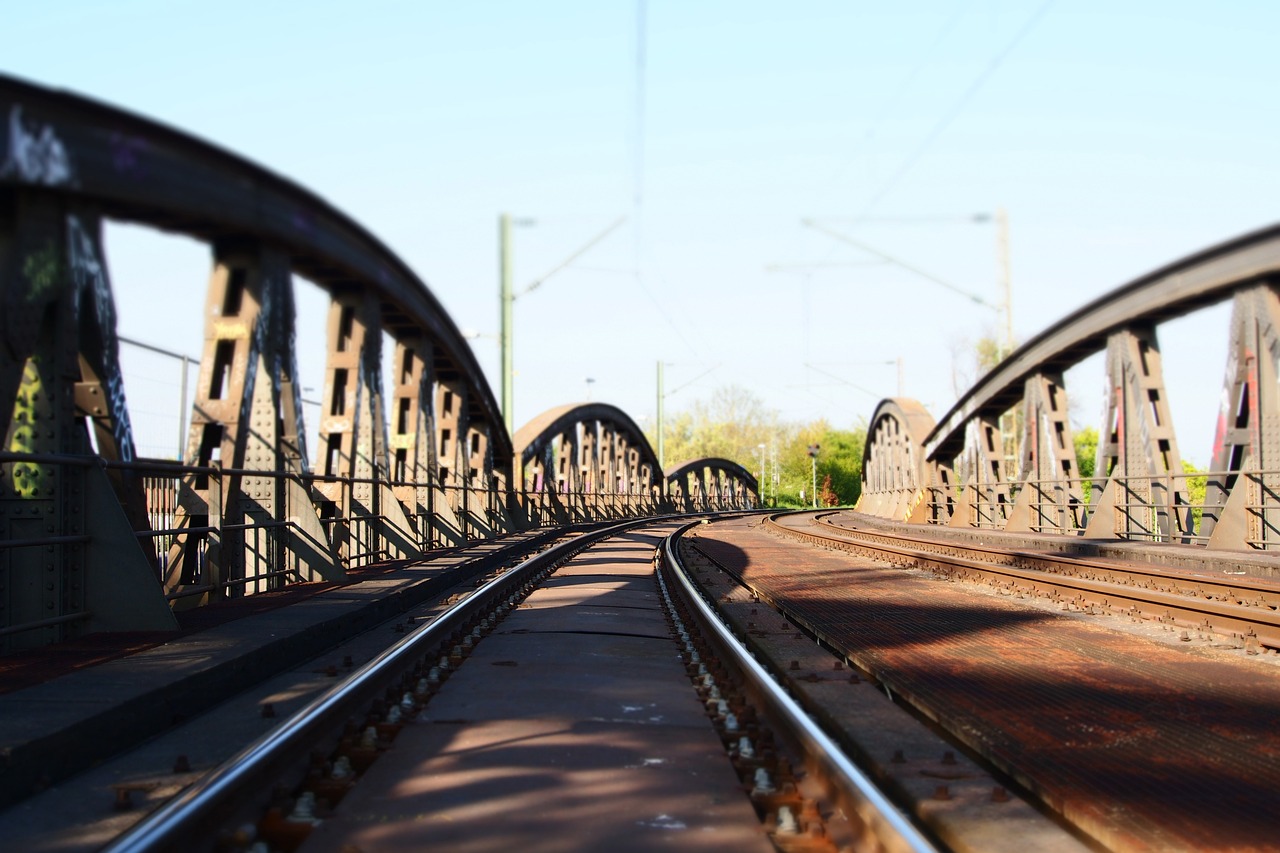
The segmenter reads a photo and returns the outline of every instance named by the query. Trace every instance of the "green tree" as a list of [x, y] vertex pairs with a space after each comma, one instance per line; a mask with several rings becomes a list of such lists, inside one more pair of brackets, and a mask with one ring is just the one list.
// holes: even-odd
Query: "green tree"
[[1095, 472], [1099, 436], [1096, 428], [1089, 426], [1075, 432], [1073, 437], [1078, 471], [1080, 476], [1084, 479], [1082, 486], [1083, 498], [1086, 504], [1091, 503], [1092, 479]]
[[[719, 457], [733, 460], [759, 477], [761, 464], [759, 446], [763, 444], [770, 452], [776, 449], [779, 475], [778, 498], [781, 506], [807, 506], [812, 502], [811, 461], [807, 453], [808, 446], [817, 442], [822, 448], [816, 464], [820, 482], [828, 477], [837, 504], [852, 505], [860, 494], [861, 463], [866, 437], [866, 424], [859, 424], [850, 429], [837, 429], [822, 419], [805, 424], [784, 422], [749, 391], [736, 385], [715, 389], [708, 399], [695, 401], [688, 410], [670, 416], [665, 425], [665, 462], [669, 468], [694, 458]], [[648, 439], [656, 448], [656, 434], [649, 433]], [[766, 469], [766, 482], [773, 472]]]

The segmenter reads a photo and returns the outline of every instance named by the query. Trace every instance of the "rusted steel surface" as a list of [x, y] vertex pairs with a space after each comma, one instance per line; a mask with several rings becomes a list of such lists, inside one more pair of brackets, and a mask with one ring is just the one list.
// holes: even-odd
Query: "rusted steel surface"
[[1066, 819], [1109, 848], [1121, 850], [1274, 849], [1274, 792], [1280, 789], [1280, 736], [1273, 725], [1280, 708], [1280, 671], [1255, 659], [1229, 658], [1217, 650], [1182, 647], [1111, 628], [1117, 621], [1065, 615], [858, 557], [805, 547], [748, 522], [732, 521], [704, 528], [699, 547], [814, 629], [899, 696], [942, 725], [954, 737], [1014, 777]]
[[344, 798], [336, 811], [313, 830], [302, 851], [430, 849], [455, 851], [514, 849], [529, 851], [594, 850], [773, 850], [679, 659], [653, 579], [653, 551], [670, 526], [620, 535], [572, 559], [481, 641], [420, 714]]
[[936, 570], [956, 580], [980, 580], [1007, 591], [1053, 598], [1067, 608], [1109, 611], [1112, 615], [1139, 616], [1192, 630], [1218, 633], [1257, 653], [1261, 648], [1280, 649], [1280, 581], [1242, 576], [1226, 577], [1223, 572], [1151, 566], [1113, 559], [1053, 556], [1019, 548], [939, 543], [871, 530], [858, 524], [856, 514], [834, 513], [812, 519], [807, 525], [783, 519], [777, 523], [790, 534], [825, 547], [831, 546]]

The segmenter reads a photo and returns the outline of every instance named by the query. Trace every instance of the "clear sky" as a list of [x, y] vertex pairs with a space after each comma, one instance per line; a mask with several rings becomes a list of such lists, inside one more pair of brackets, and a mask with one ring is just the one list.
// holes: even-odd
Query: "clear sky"
[[[655, 363], [666, 361], [672, 411], [730, 382], [750, 389], [786, 419], [852, 424], [897, 390], [900, 357], [905, 391], [941, 416], [968, 370], [955, 357], [997, 327], [996, 312], [802, 224], [809, 217], [995, 304], [1000, 300], [996, 228], [970, 218], [1002, 207], [1009, 212], [1015, 335], [1024, 340], [1078, 305], [1166, 262], [1274, 221], [1280, 192], [1280, 74], [1274, 57], [1280, 4], [973, 0], [969, 2], [647, 2], [642, 70], [638, 69], [636, 2], [197, 3], [49, 1], [6, 8], [0, 71], [67, 88], [183, 128], [301, 182], [371, 228], [420, 274], [462, 328], [497, 333], [497, 216], [504, 210], [536, 223], [516, 230], [513, 249], [518, 287], [548, 272], [621, 215], [628, 221], [582, 258], [516, 303], [516, 424], [547, 408], [586, 397], [616, 403], [642, 422], [654, 418]], [[111, 228], [108, 247], [123, 334], [197, 355], [209, 254], [200, 244], [134, 227]], [[1162, 339], [1183, 456], [1206, 463], [1225, 358], [1227, 313], [1220, 309], [1176, 324]], [[148, 366], [130, 355], [127, 392], [153, 423], [139, 424], [144, 453], [163, 453], [177, 426], [162, 426], [176, 379], [171, 365]], [[323, 377], [322, 301], [305, 299], [299, 329], [305, 383], [317, 389]], [[1067, 376], [1079, 425], [1097, 422], [1102, 368], [1094, 363]], [[472, 343], [497, 392], [497, 342], [481, 336]]]

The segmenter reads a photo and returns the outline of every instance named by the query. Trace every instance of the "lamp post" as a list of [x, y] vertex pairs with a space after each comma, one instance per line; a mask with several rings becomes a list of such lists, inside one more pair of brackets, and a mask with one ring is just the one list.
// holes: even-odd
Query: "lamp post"
[[808, 454], [811, 458], [812, 480], [812, 506], [816, 509], [818, 505], [817, 501], [816, 480], [816, 461], [820, 448], [819, 443], [815, 443], [808, 446]]

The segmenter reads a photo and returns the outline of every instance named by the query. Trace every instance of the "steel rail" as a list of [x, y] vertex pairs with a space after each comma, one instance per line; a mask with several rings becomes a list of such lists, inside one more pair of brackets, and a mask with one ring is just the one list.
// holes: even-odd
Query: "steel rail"
[[676, 549], [680, 537], [694, 525], [683, 526], [665, 539], [661, 547], [662, 565], [676, 582], [672, 585], [692, 611], [697, 614], [702, 632], [718, 648], [721, 663], [726, 663], [742, 674], [752, 695], [775, 728], [801, 747], [810, 761], [821, 771], [847, 816], [857, 815], [873, 833], [886, 852], [912, 851], [919, 853], [938, 850], [927, 838], [848, 757], [834, 739], [827, 735], [746, 648], [718, 616], [713, 606], [707, 602], [681, 563]]
[[1078, 309], [1022, 345], [976, 383], [939, 420], [924, 442], [926, 459], [937, 460], [957, 454], [963, 444], [965, 424], [980, 414], [999, 415], [1023, 398], [1023, 382], [1037, 372], [1065, 370], [1106, 346], [1107, 335], [1134, 324], [1162, 322], [1229, 298], [1234, 290], [1280, 274], [1280, 226], [1271, 226], [1197, 253], [1150, 273]]
[[501, 599], [539, 573], [604, 538], [639, 524], [652, 523], [655, 519], [635, 519], [593, 530], [531, 557], [475, 590], [472, 594], [400, 640], [362, 666], [344, 680], [173, 798], [104, 848], [105, 853], [153, 853], [158, 850], [187, 850], [196, 838], [206, 838], [211, 844], [215, 833], [243, 801], [244, 792], [262, 790], [290, 766], [306, 756], [318, 740], [341, 728], [343, 722], [362, 708], [476, 612]]
[[[970, 573], [985, 579], [1015, 583], [1034, 592], [1068, 593], [1094, 604], [1124, 612], [1135, 612], [1159, 619], [1169, 618], [1186, 627], [1236, 631], [1243, 637], [1254, 636], [1263, 645], [1280, 649], [1280, 586], [1252, 580], [1226, 583], [1199, 576], [1170, 574], [1140, 566], [1124, 566], [1072, 557], [1048, 557], [1038, 554], [979, 546], [923, 541], [896, 534], [841, 528], [816, 516], [809, 520], [819, 531], [783, 526], [775, 515], [767, 520], [770, 527], [794, 538], [806, 539], [816, 544], [856, 547], [948, 572]], [[1157, 582], [1200, 587], [1195, 593], [1143, 585]], [[1069, 571], [1091, 570], [1110, 577], [1103, 579], [1063, 573], [1065, 567]], [[1256, 596], [1251, 602], [1238, 593], [1246, 590]], [[995, 560], [1015, 560], [1022, 565], [1010, 565]], [[1262, 595], [1269, 594], [1276, 603], [1268, 603]], [[1127, 575], [1128, 583], [1114, 580]]]
[[[177, 129], [79, 95], [44, 87], [0, 74], [0, 187], [16, 187], [57, 194], [101, 209], [105, 215], [211, 241], [252, 239], [287, 250], [293, 270], [326, 288], [341, 288], [359, 284], [377, 290], [387, 330], [424, 330], [455, 369], [469, 378], [469, 400], [491, 428], [490, 439], [498, 462], [511, 457], [511, 444], [496, 400], [469, 345], [436, 297], [400, 257], [355, 220], [310, 190], [236, 154]], [[16, 129], [28, 124], [41, 129], [43, 145], [56, 145], [66, 157], [68, 173], [56, 180], [45, 174], [25, 179], [21, 170], [3, 168], [14, 156]]]

